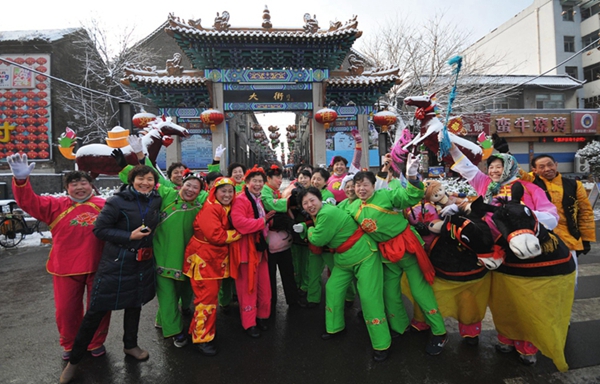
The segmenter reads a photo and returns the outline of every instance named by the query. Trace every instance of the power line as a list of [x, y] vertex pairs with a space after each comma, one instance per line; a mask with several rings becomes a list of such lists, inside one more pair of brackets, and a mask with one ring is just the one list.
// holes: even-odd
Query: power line
[[111, 98], [121, 101], [139, 105], [142, 106], [147, 106], [147, 104], [131, 100], [124, 99], [120, 97], [112, 95], [70, 82], [66, 80], [44, 73], [38, 71], [27, 66], [23, 65], [0, 58], [0, 61], [9, 65], [14, 65], [40, 75], [47, 77], [51, 79], [83, 90], [92, 93]]
[[545, 75], [560, 66], [564, 64], [588, 49], [590, 47], [600, 41], [600, 38], [599, 38], [589, 44], [569, 57], [552, 68], [532, 78], [514, 86], [509, 88], [481, 98], [477, 100], [472, 101], [459, 105], [461, 107], [467, 106], [475, 104], [480, 103], [494, 97], [520, 87], [537, 79]]

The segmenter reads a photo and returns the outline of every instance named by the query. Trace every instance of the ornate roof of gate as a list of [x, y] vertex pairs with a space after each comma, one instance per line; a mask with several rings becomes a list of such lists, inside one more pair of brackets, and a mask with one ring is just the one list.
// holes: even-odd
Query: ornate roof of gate
[[264, 10], [262, 28], [233, 28], [229, 23], [229, 14], [226, 10], [222, 15], [217, 14], [213, 27], [202, 28], [200, 20], [184, 20], [171, 14], [169, 16], [168, 25], [165, 29], [166, 33], [173, 37], [182, 50], [189, 58], [195, 68], [263, 68], [267, 67], [278, 68], [339, 68], [355, 41], [363, 33], [357, 29], [358, 23], [356, 15], [344, 24], [340, 22], [330, 22], [329, 29], [320, 29], [316, 16], [304, 15], [304, 25], [299, 28], [273, 28], [267, 8]]
[[229, 22], [229, 13], [226, 11], [216, 17], [213, 27], [203, 28], [200, 20], [190, 20], [186, 22], [170, 13], [165, 32], [173, 38], [196, 69], [186, 70], [181, 64], [182, 55], [176, 52], [173, 58], [168, 60], [164, 70], [136, 65], [131, 65], [125, 69], [125, 78], [121, 80], [125, 85], [133, 87], [150, 99], [159, 107], [175, 107], [180, 106], [195, 107], [202, 104], [211, 105], [211, 79], [207, 78], [204, 69], [227, 68], [265, 69], [308, 68], [329, 70], [329, 77], [324, 79], [327, 102], [333, 101], [341, 105], [352, 103], [359, 105], [372, 105], [393, 86], [401, 83], [398, 68], [392, 68], [365, 70], [366, 63], [360, 55], [351, 49], [354, 42], [363, 33], [357, 29], [358, 22], [356, 16], [345, 23], [331, 21], [329, 29], [320, 29], [316, 17], [309, 14], [304, 15], [304, 26], [300, 28], [273, 28], [268, 8], [264, 7], [262, 28], [232, 28]]

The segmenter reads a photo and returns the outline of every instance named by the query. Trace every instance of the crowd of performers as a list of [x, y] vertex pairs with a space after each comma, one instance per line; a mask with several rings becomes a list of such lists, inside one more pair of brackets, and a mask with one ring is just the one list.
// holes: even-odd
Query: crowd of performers
[[[490, 308], [498, 335], [497, 351], [516, 352], [525, 365], [535, 364], [538, 349], [553, 360], [560, 372], [568, 369], [563, 353], [576, 284], [576, 261], [580, 253], [587, 253], [595, 239], [593, 212], [581, 183], [562, 178], [551, 155], [537, 156], [532, 163], [533, 174], [522, 171], [512, 155], [500, 152], [487, 159], [487, 174], [469, 161], [454, 145], [450, 152], [456, 171], [471, 184], [480, 197], [472, 202], [447, 195], [438, 181], [425, 185], [418, 174], [420, 158], [409, 154], [402, 174], [392, 171], [390, 155], [378, 175], [360, 168], [362, 138], [354, 131], [356, 147], [350, 166], [344, 157], [333, 157], [329, 170], [304, 164], [294, 167], [295, 180], [281, 192], [283, 170], [278, 165], [248, 167], [237, 163], [229, 164], [226, 177], [219, 173], [220, 159], [226, 149], [219, 145], [207, 176], [189, 171], [181, 162], [170, 165], [165, 179], [144, 156], [139, 138], [132, 136], [128, 139], [141, 164], [130, 166], [118, 148], [112, 155], [121, 166], [122, 188], [107, 200], [95, 196], [91, 176], [78, 170], [65, 174], [66, 197], [37, 196], [28, 179], [35, 164], [18, 154], [7, 158], [13, 174], [13, 193], [20, 207], [49, 225], [54, 240], [46, 268], [53, 277], [57, 324], [66, 365], [59, 382], [70, 382], [87, 350], [95, 357], [103, 355], [112, 310], [124, 309], [124, 353], [142, 361], [150, 355], [136, 343], [141, 307], [156, 296], [159, 303], [154, 325], [179, 348], [190, 341], [202, 355], [213, 356], [219, 351], [215, 342], [217, 314], [230, 311], [232, 301], [237, 297], [243, 330], [254, 339], [267, 330], [276, 305], [276, 274], [279, 270], [287, 306], [320, 307], [324, 266], [330, 272], [325, 288], [325, 330], [320, 337], [325, 341], [345, 334], [344, 311], [358, 295], [376, 362], [387, 359], [392, 339], [412, 329], [432, 332], [425, 353], [439, 355], [448, 341], [443, 317], [457, 318], [461, 335], [468, 345], [477, 345], [485, 312]], [[401, 295], [405, 294], [415, 303], [413, 320], [408, 317]], [[189, 329], [184, 328], [184, 315], [192, 315]]]

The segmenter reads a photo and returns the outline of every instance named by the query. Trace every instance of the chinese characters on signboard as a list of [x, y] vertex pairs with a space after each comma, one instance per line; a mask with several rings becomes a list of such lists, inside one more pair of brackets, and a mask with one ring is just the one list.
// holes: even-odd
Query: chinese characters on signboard
[[[573, 129], [572, 131], [568, 115], [530, 116], [525, 115], [521, 116], [500, 116], [493, 119], [497, 133], [512, 136], [530, 136], [543, 135], [560, 136], [573, 133], [581, 133], [596, 134], [596, 121], [595, 114], [585, 113], [585, 116], [580, 116], [581, 112], [573, 112]], [[585, 123], [585, 127], [577, 128]]]

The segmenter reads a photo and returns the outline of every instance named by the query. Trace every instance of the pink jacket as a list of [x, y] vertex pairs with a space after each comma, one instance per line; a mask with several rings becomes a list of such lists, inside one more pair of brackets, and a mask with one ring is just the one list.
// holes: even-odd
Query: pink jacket
[[[534, 211], [539, 221], [549, 229], [554, 229], [558, 223], [559, 216], [556, 207], [548, 199], [544, 191], [535, 184], [521, 180], [516, 179], [501, 186], [499, 195], [494, 196], [511, 199], [510, 191], [510, 187], [515, 181], [519, 181], [524, 187], [525, 191], [522, 201], [524, 204]], [[491, 178], [480, 170], [463, 155], [452, 167], [452, 170], [456, 171], [462, 175], [476, 191], [478, 195], [485, 196], [488, 186], [492, 182]], [[499, 234], [494, 225], [489, 225], [495, 237]], [[492, 222], [491, 217], [492, 213], [487, 213], [486, 220], [488, 224]]]
[[[232, 208], [230, 214], [233, 226], [242, 236], [241, 247], [241, 263], [247, 263], [249, 251], [247, 248], [247, 242], [243, 240], [249, 235], [259, 231], [264, 231], [265, 239], [267, 235], [266, 231], [267, 227], [263, 217], [255, 218], [251, 202], [248, 199], [244, 191], [237, 195], [232, 204]], [[258, 203], [262, 205], [259, 196]]]

